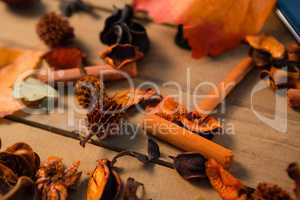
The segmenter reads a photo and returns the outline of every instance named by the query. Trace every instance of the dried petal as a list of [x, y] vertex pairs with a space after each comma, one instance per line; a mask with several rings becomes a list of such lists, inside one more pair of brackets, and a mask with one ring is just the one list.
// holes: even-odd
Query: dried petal
[[246, 196], [248, 196], [244, 193], [241, 193], [244, 187], [242, 183], [227, 171], [223, 168], [223, 166], [213, 159], [209, 159], [206, 163], [206, 174], [210, 182], [213, 187], [219, 194], [222, 198], [224, 200], [246, 200]]
[[54, 48], [44, 55], [44, 58], [51, 67], [55, 70], [72, 68], [79, 67], [82, 65], [82, 61], [85, 56], [83, 54], [80, 49], [76, 48]]
[[121, 69], [128, 66], [135, 65], [136, 62], [144, 57], [144, 54], [138, 50], [135, 46], [128, 44], [116, 44], [107, 48], [107, 49], [100, 53], [100, 57], [108, 64], [117, 69]]
[[148, 154], [149, 160], [155, 160], [159, 158], [160, 156], [160, 150], [158, 145], [155, 141], [155, 140], [149, 137], [148, 140]]
[[285, 46], [281, 43], [275, 38], [272, 36], [258, 35], [256, 36], [247, 36], [245, 39], [246, 41], [252, 48], [260, 50], [265, 51], [271, 54], [273, 58], [277, 59], [281, 59], [284, 57], [285, 51]]
[[173, 160], [174, 158], [174, 166], [178, 173], [185, 179], [191, 181], [202, 179], [206, 177], [205, 172], [205, 164], [206, 160], [201, 154], [197, 153], [182, 153], [184, 154], [180, 154], [175, 157], [171, 157]]

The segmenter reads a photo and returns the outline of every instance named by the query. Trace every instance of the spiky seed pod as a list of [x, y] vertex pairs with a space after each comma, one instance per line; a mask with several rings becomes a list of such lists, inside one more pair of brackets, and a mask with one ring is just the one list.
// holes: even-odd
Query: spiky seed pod
[[51, 47], [56, 47], [65, 45], [68, 42], [75, 37], [73, 27], [70, 25], [68, 20], [62, 16], [57, 14], [53, 12], [51, 12], [41, 17], [37, 25], [37, 33], [42, 41], [46, 44]]
[[82, 77], [76, 82], [75, 89], [75, 94], [78, 102], [83, 108], [87, 108], [92, 105], [96, 103], [100, 98], [105, 98], [105, 94], [100, 94], [105, 92], [104, 91], [103, 85], [101, 81], [98, 77], [90, 75], [87, 75]]
[[15, 7], [30, 7], [34, 5], [36, 3], [40, 1], [38, 0], [0, 0], [10, 6]]

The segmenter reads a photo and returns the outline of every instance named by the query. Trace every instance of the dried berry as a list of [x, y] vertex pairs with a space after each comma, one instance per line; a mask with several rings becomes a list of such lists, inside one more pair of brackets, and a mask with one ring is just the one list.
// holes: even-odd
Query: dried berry
[[288, 193], [278, 186], [273, 184], [267, 183], [259, 183], [257, 187], [255, 192], [253, 193], [252, 198], [254, 200], [292, 200], [292, 199]]
[[64, 17], [53, 12], [51, 12], [41, 17], [37, 25], [37, 33], [41, 40], [46, 44], [51, 47], [55, 47], [62, 46], [66, 44], [72, 39], [75, 37], [74, 32], [74, 30], [69, 23], [67, 19], [64, 18]]
[[54, 200], [58, 199], [62, 200], [66, 200], [68, 195], [68, 188], [76, 184], [79, 180], [81, 176], [82, 172], [78, 172], [78, 168], [80, 163], [79, 161], [76, 162], [68, 168], [66, 169], [61, 159], [56, 157], [49, 157], [41, 166], [38, 171], [36, 175], [36, 182], [37, 188], [41, 195], [41, 199], [46, 200]]
[[97, 166], [91, 175], [91, 176], [88, 182], [87, 196], [87, 200], [116, 200], [118, 197], [121, 190], [121, 180], [118, 174], [112, 169], [109, 161], [102, 159], [104, 160], [99, 160]]
[[70, 17], [74, 14], [78, 12], [85, 12], [95, 14], [91, 12], [93, 11], [92, 7], [83, 1], [81, 0], [60, 0], [60, 9], [63, 14], [68, 17]]
[[177, 171], [181, 176], [187, 180], [191, 181], [196, 180], [202, 179], [206, 177], [205, 170], [205, 164], [206, 160], [201, 154], [197, 153], [182, 153], [184, 154], [180, 154], [175, 157], [171, 157], [174, 161], [174, 166]]
[[143, 53], [138, 50], [135, 46], [128, 44], [116, 44], [109, 47], [102, 52], [100, 53], [100, 57], [108, 64], [117, 69], [121, 69], [133, 64], [134, 66], [136, 62], [137, 61], [143, 58]]
[[72, 68], [79, 67], [82, 65], [83, 59], [85, 57], [81, 50], [77, 48], [55, 48], [51, 50], [44, 55], [44, 58], [50, 66], [51, 67], [55, 70]]
[[133, 178], [129, 177], [127, 180], [125, 188], [124, 196], [124, 200], [142, 200], [145, 192], [144, 186], [145, 185], [137, 181]]
[[149, 160], [155, 160], [159, 158], [160, 156], [160, 150], [158, 145], [155, 141], [155, 140], [149, 137], [148, 140], [148, 154]]
[[0, 0], [10, 6], [15, 7], [22, 7], [22, 8], [26, 7], [30, 7], [34, 5], [40, 1], [38, 0]]
[[191, 50], [191, 48], [188, 43], [187, 39], [184, 38], [184, 36], [183, 25], [178, 25], [177, 30], [177, 32], [175, 38], [175, 43], [180, 47], [184, 49]]
[[76, 82], [75, 89], [75, 93], [77, 100], [82, 107], [85, 108], [92, 107], [100, 100], [104, 100], [101, 98], [105, 98], [104, 90], [102, 81], [97, 77], [95, 76], [90, 75], [86, 75], [81, 78]]
[[100, 39], [104, 44], [111, 45], [120, 43], [121, 44], [131, 44], [138, 47], [140, 51], [144, 53], [148, 52], [150, 46], [150, 42], [147, 33], [145, 29], [142, 25], [138, 23], [133, 21], [133, 10], [131, 6], [127, 5], [122, 9], [118, 9], [113, 12], [111, 16], [106, 19], [104, 28], [100, 34]]

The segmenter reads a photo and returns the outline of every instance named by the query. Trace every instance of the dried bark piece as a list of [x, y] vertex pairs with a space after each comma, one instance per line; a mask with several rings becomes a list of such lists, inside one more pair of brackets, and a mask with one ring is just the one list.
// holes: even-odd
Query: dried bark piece
[[294, 191], [297, 199], [300, 199], [300, 169], [298, 164], [296, 163], [292, 163], [288, 166], [287, 170], [289, 177], [294, 180], [295, 184], [295, 187]]
[[177, 172], [185, 179], [189, 181], [200, 180], [206, 177], [205, 166], [206, 159], [200, 154], [198, 153], [182, 153], [184, 154], [180, 154], [175, 157], [171, 157], [174, 161], [174, 166]]
[[[130, 177], [127, 180], [125, 188], [124, 196], [124, 200], [143, 200], [143, 198], [145, 191], [144, 184], [141, 183], [135, 180], [134, 178]], [[147, 199], [150, 200], [152, 199]]]
[[209, 159], [206, 163], [206, 174], [210, 182], [213, 187], [219, 194], [223, 200], [247, 200], [247, 194], [243, 193], [242, 192], [244, 187], [242, 183], [227, 171], [223, 168], [223, 166], [213, 159]]
[[63, 46], [66, 44], [75, 37], [73, 27], [70, 25], [68, 20], [62, 16], [55, 13], [55, 12], [51, 12], [41, 17], [37, 25], [37, 33], [40, 38], [44, 43], [50, 47], [54, 47]]
[[292, 200], [292, 199], [288, 193], [278, 186], [274, 184], [266, 183], [259, 183], [257, 187], [255, 192], [253, 193], [252, 198], [254, 200]]
[[273, 58], [277, 59], [281, 59], [284, 57], [285, 53], [285, 46], [272, 36], [260, 35], [256, 35], [254, 36], [246, 36], [245, 40], [252, 48], [260, 50], [265, 51], [271, 54]]
[[[11, 50], [6, 57], [8, 59], [3, 63], [8, 64], [0, 68], [0, 76], [2, 77], [0, 81], [0, 92], [1, 90], [0, 99], [0, 117], [3, 117], [21, 109], [25, 107], [23, 103], [13, 98], [12, 92], [12, 88], [15, 81], [19, 78], [23, 78], [24, 74], [27, 74], [37, 67], [40, 61], [43, 52], [30, 50], [16, 49], [9, 49]], [[13, 52], [20, 52], [20, 56], [16, 56]]]
[[41, 166], [38, 171], [36, 175], [36, 182], [37, 188], [40, 193], [42, 200], [66, 200], [68, 195], [68, 188], [76, 184], [79, 180], [81, 176], [82, 172], [78, 172], [78, 168], [81, 163], [78, 161], [74, 163], [68, 168], [66, 169], [63, 163], [61, 158], [53, 157], [49, 157]]
[[109, 65], [116, 69], [121, 69], [127, 67], [127, 68], [132, 65], [136, 65], [136, 62], [144, 57], [144, 54], [138, 50], [135, 46], [128, 44], [116, 44], [109, 47], [102, 52], [100, 53], [100, 57]]
[[88, 184], [87, 195], [87, 200], [102, 200], [100, 199], [107, 200], [116, 200], [118, 197], [120, 193], [122, 185], [121, 180], [118, 174], [111, 168], [110, 163], [108, 160], [102, 159], [104, 160], [99, 160], [97, 165], [90, 177]]
[[83, 58], [85, 57], [81, 50], [77, 48], [56, 48], [52, 49], [44, 55], [44, 58], [50, 66], [51, 67], [55, 70], [63, 69], [67, 69], [71, 68], [80, 67], [82, 64]]

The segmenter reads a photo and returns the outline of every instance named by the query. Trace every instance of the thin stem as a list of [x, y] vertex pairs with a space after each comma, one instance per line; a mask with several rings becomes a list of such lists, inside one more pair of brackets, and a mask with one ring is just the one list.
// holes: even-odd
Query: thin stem
[[[9, 115], [3, 118], [6, 118], [4, 119], [27, 125], [33, 127], [48, 131], [55, 134], [73, 139], [80, 141], [81, 141], [82, 138], [79, 133], [77, 133], [74, 131], [70, 131], [59, 128], [29, 120], [13, 115]], [[97, 141], [92, 139], [87, 142], [93, 145], [98, 146], [111, 151], [117, 152], [121, 152], [128, 151], [127, 149], [105, 144], [99, 141]], [[151, 160], [150, 162], [158, 165], [172, 169], [174, 169], [173, 164], [163, 160], [158, 159], [156, 160]], [[135, 153], [143, 156], [147, 156], [138, 152], [133, 152]]]

